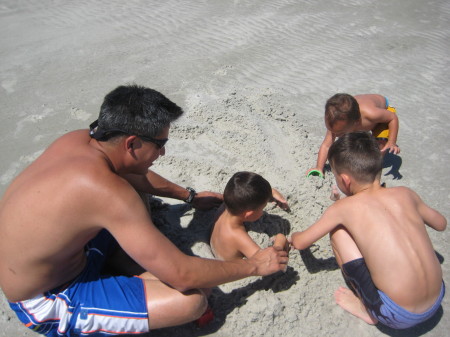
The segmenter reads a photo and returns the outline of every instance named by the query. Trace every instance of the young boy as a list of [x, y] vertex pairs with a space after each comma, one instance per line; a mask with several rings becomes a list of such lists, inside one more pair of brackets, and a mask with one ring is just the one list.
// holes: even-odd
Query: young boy
[[338, 136], [339, 138], [346, 133], [357, 131], [371, 131], [373, 135], [377, 138], [382, 153], [388, 151], [395, 154], [400, 153], [400, 149], [396, 144], [399, 127], [399, 122], [396, 113], [395, 108], [391, 107], [387, 98], [381, 95], [375, 94], [368, 94], [353, 96], [348, 94], [338, 93], [331, 97], [327, 102], [325, 106], [325, 124], [327, 131], [319, 150], [316, 167], [307, 171], [307, 174], [313, 174], [323, 176], [323, 171], [327, 158], [328, 150]]
[[[288, 204], [281, 194], [276, 190], [272, 188], [268, 181], [258, 174], [250, 172], [237, 172], [230, 179], [225, 188], [223, 196], [224, 200], [224, 204], [218, 212], [218, 217], [216, 220], [211, 233], [210, 242], [211, 249], [216, 257], [226, 261], [252, 257], [260, 248], [251, 238], [245, 229], [244, 222], [253, 222], [258, 220], [263, 214], [263, 210], [269, 201], [274, 201], [283, 209], [288, 210]], [[286, 247], [286, 243], [279, 243], [280, 250]]]
[[441, 268], [424, 224], [438, 231], [444, 231], [448, 222], [440, 213], [426, 205], [415, 192], [405, 187], [384, 188], [380, 186], [380, 180], [382, 165], [382, 156], [375, 138], [367, 132], [348, 133], [339, 139], [329, 148], [328, 159], [339, 188], [348, 196], [336, 202], [328, 208], [320, 219], [305, 231], [293, 233], [290, 243], [297, 249], [305, 249], [329, 232], [334, 254], [345, 278], [353, 287], [357, 296], [349, 289], [341, 287], [335, 293], [336, 302], [345, 310], [370, 324], [381, 323], [395, 329], [404, 329], [425, 321], [434, 315], [439, 307], [445, 291]]

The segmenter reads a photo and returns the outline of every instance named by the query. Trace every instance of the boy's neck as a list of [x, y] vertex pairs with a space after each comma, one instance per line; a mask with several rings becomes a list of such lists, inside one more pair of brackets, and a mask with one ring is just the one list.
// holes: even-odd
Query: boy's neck
[[372, 183], [360, 183], [354, 180], [351, 186], [351, 195], [355, 195], [359, 193], [370, 191], [374, 191], [379, 189], [382, 188], [380, 184], [380, 180], [379, 179], [375, 179]]
[[240, 227], [244, 227], [244, 220], [242, 216], [238, 215], [234, 215], [230, 213], [226, 208], [223, 214], [222, 214], [224, 222], [225, 222], [234, 228]]

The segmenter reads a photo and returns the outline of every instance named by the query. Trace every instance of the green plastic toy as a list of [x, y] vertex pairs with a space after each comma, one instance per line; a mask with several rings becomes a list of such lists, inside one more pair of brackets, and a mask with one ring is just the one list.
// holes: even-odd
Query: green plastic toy
[[325, 178], [324, 177], [321, 171], [317, 170], [311, 170], [307, 175], [308, 179], [311, 176], [320, 176], [321, 178]]

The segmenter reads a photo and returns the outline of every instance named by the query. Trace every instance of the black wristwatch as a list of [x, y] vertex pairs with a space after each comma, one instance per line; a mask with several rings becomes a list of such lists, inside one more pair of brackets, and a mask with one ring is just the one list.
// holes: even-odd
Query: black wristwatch
[[190, 187], [186, 187], [186, 191], [187, 190], [189, 191], [189, 195], [187, 199], [184, 200], [184, 202], [191, 204], [193, 200], [197, 194], [197, 193], [194, 189]]

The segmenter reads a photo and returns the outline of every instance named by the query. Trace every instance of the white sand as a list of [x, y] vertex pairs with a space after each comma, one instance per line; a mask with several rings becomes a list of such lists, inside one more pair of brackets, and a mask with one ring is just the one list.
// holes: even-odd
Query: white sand
[[[450, 182], [448, 178], [450, 159], [449, 107], [450, 3], [446, 0], [418, 0], [376, 1], [370, 0], [318, 1], [116, 1], [30, 1], [2, 0], [0, 4], [0, 62], [1, 139], [0, 186], [2, 193], [13, 178], [58, 136], [68, 131], [87, 127], [96, 117], [104, 95], [118, 85], [135, 82], [159, 90], [185, 109], [185, 115], [172, 129], [166, 155], [154, 166], [155, 170], [178, 183], [201, 190], [222, 191], [231, 174], [240, 170], [250, 170], [261, 174], [288, 197], [292, 210], [290, 214], [268, 208], [267, 216], [249, 229], [252, 236], [262, 246], [269, 245], [269, 236], [279, 231], [286, 233], [305, 229], [317, 219], [331, 202], [328, 198], [332, 181], [330, 173], [323, 179], [305, 179], [304, 172], [314, 165], [318, 148], [324, 134], [323, 107], [327, 98], [337, 92], [384, 94], [396, 106], [400, 120], [399, 144], [402, 150], [400, 157], [393, 157], [394, 166], [385, 168], [383, 180], [390, 186], [405, 185], [417, 191], [423, 199], [450, 219]], [[369, 326], [341, 310], [333, 301], [333, 291], [344, 283], [330, 249], [328, 239], [324, 238], [312, 247], [311, 253], [291, 252], [290, 267], [286, 275], [247, 279], [222, 286], [213, 292], [212, 303], [217, 318], [207, 327], [198, 330], [193, 324], [153, 332], [152, 336], [417, 336], [447, 336], [450, 329], [450, 299], [446, 297], [436, 318], [413, 329], [401, 332]], [[213, 212], [194, 212], [178, 202], [157, 212], [162, 230], [186, 252], [211, 258], [207, 240], [207, 226]], [[0, 336], [35, 336], [21, 325], [0, 295]], [[436, 251], [441, 257], [445, 281], [450, 282], [449, 232], [430, 232]]]

